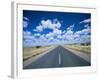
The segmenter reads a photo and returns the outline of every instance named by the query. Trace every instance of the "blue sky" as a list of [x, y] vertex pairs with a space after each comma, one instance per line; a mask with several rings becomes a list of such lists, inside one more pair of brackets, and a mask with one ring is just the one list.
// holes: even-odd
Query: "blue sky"
[[38, 11], [24, 10], [23, 13], [23, 43], [24, 47], [30, 47], [39, 45], [41, 46], [48, 45], [65, 44], [82, 43], [90, 42], [91, 32], [91, 14], [89, 13], [77, 13], [73, 12], [75, 13], [67, 12], [59, 12], [43, 11]]

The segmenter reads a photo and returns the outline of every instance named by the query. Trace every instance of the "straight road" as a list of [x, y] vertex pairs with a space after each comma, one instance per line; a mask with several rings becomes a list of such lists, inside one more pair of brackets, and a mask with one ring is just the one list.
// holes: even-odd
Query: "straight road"
[[43, 68], [47, 68], [62, 67], [68, 67], [83, 66], [90, 66], [91, 64], [82, 58], [74, 54], [68, 50], [61, 46], [59, 46], [55, 48], [51, 51], [41, 57], [35, 61], [34, 61], [30, 64], [29, 65], [24, 67], [24, 69], [30, 69]]

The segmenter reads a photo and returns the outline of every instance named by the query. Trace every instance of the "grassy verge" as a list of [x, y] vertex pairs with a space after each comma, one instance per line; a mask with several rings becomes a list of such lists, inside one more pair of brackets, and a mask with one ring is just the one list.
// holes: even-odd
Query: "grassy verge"
[[89, 44], [88, 46], [82, 45], [65, 45], [66, 48], [70, 48], [74, 50], [75, 50], [89, 54], [91, 53], [91, 46]]
[[38, 48], [34, 47], [28, 48], [23, 48], [23, 59], [24, 61], [32, 57], [40, 54], [54, 47], [50, 46], [46, 46], [48, 47], [42, 47]]

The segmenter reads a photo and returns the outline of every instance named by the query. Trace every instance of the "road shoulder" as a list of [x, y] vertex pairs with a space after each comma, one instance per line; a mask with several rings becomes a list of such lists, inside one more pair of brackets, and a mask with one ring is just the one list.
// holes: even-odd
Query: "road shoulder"
[[41, 57], [51, 51], [57, 47], [55, 47], [51, 49], [46, 51], [46, 52], [40, 54], [27, 60], [23, 62], [23, 67], [26, 67], [27, 66]]
[[85, 60], [90, 63], [91, 61], [91, 54], [88, 54], [74, 50], [63, 46], [63, 47], [71, 52], [76, 55], [84, 59]]

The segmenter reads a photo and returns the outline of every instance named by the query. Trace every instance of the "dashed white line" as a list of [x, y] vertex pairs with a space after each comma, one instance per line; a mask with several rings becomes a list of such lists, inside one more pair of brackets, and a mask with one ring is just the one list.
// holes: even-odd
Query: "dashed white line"
[[61, 54], [59, 52], [59, 64], [61, 64]]

